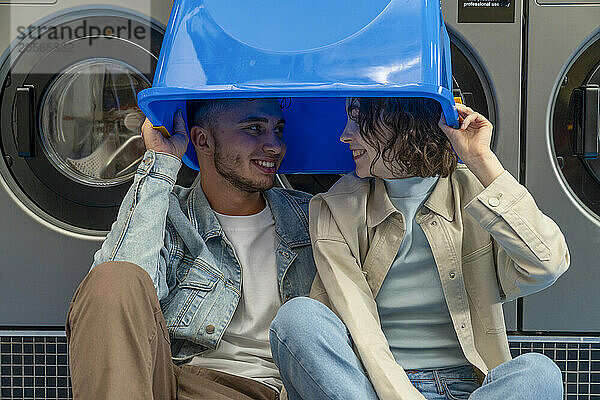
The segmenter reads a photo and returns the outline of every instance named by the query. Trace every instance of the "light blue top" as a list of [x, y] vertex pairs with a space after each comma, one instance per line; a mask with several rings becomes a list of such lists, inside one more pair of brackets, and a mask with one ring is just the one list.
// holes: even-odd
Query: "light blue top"
[[445, 300], [439, 276], [430, 246], [422, 229], [415, 220], [416, 214], [424, 204], [439, 178], [414, 178], [385, 180], [386, 189], [392, 203], [405, 219], [406, 231], [397, 255], [386, 277], [376, 298], [382, 328], [396, 361], [406, 369], [425, 369], [444, 368], [469, 364], [462, 351], [455, 332]]

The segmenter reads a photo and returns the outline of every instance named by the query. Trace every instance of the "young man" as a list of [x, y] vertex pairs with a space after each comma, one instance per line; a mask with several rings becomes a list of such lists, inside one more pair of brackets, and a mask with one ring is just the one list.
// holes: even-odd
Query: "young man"
[[286, 151], [280, 105], [276, 99], [191, 101], [188, 105], [189, 136], [196, 150], [200, 168], [200, 183], [190, 188], [173, 186], [189, 139], [181, 113], [175, 116], [173, 137], [166, 139], [146, 121], [141, 129], [147, 151], [138, 169], [132, 186], [122, 203], [117, 219], [101, 249], [96, 253], [92, 269], [75, 293], [67, 320], [73, 394], [75, 399], [277, 399], [282, 385], [269, 349], [268, 328], [280, 305], [292, 297], [308, 295], [315, 273], [308, 229], [307, 213], [309, 194], [273, 187], [275, 174]]

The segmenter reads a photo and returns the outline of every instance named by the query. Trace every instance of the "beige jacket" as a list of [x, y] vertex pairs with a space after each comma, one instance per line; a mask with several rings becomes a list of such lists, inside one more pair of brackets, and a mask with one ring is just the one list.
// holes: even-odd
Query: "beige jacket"
[[[440, 178], [433, 191], [416, 217], [426, 236], [434, 257], [452, 320], [462, 349], [467, 359], [484, 374], [511, 358], [501, 303], [536, 292], [552, 284], [569, 267], [569, 253], [563, 236], [557, 225], [539, 210], [529, 192], [506, 171], [485, 189], [473, 174], [462, 164], [449, 178]], [[380, 326], [375, 298], [401, 244], [405, 229], [404, 216], [391, 204], [382, 179], [362, 179], [353, 174], [347, 174], [326, 193], [315, 196], [311, 201], [309, 210], [310, 232], [318, 274], [312, 287], [311, 296], [327, 305], [339, 315], [350, 331], [358, 353], [380, 399], [425, 399], [410, 383], [402, 367], [396, 363]]]

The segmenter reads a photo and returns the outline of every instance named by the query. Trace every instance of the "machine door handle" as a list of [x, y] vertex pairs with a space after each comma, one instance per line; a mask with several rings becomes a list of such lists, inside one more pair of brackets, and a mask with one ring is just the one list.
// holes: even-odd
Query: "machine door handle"
[[35, 157], [35, 94], [33, 85], [25, 85], [16, 89], [15, 106], [16, 117], [15, 124], [15, 137], [19, 157]]
[[461, 90], [457, 88], [453, 88], [452, 93], [453, 91], [453, 95], [455, 102], [456, 103], [461, 104], [465, 104], [464, 97], [463, 99], [463, 94]]
[[593, 159], [598, 158], [599, 154], [600, 126], [600, 85], [589, 84], [575, 89], [573, 93], [574, 97], [574, 127], [575, 131], [574, 144], [574, 155], [587, 159]]

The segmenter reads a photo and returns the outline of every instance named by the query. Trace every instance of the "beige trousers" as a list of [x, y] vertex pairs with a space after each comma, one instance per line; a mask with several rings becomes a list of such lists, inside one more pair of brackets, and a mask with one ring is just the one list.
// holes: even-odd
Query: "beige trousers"
[[97, 399], [110, 399], [147, 400], [151, 399], [172, 400], [176, 399], [187, 400], [277, 400], [279, 395], [272, 389], [256, 381], [208, 369], [186, 365], [182, 367], [172, 364], [169, 335], [154, 287], [148, 274], [137, 265], [123, 262], [108, 262], [93, 268], [80, 285], [75, 294], [71, 303], [66, 325], [66, 332], [69, 345], [70, 367], [74, 399], [88, 400]]

